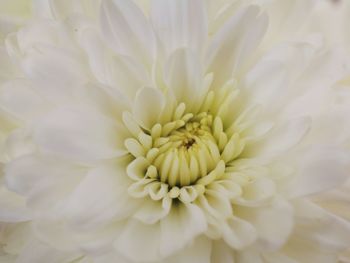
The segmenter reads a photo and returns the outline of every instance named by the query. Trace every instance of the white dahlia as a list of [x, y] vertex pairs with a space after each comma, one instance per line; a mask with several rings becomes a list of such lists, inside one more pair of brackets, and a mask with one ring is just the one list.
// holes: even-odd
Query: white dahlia
[[309, 0], [263, 1], [158, 0], [134, 2], [130, 0], [86, 0], [64, 1], [35, 1], [33, 18], [17, 32], [8, 35], [4, 47], [0, 48], [1, 66], [0, 81], [0, 113], [9, 124], [7, 129], [2, 128], [1, 158], [4, 174], [1, 182], [0, 201], [0, 262], [37, 263], [261, 263], [338, 263], [340, 253], [350, 247], [350, 217], [327, 206], [325, 202], [332, 192], [346, 187], [350, 162], [349, 148], [346, 143], [349, 139], [350, 89], [339, 82], [350, 72], [349, 61], [341, 49], [330, 49], [316, 32], [306, 32], [303, 26], [316, 1]]

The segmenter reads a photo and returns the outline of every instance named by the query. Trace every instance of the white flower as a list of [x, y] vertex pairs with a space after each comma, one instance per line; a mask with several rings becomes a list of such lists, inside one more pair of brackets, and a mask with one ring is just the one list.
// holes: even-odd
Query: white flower
[[[190, 0], [154, 0], [149, 5], [142, 1], [142, 10], [130, 0], [102, 0], [98, 17], [92, 1], [52, 2], [49, 11], [46, 4], [38, 16], [47, 19], [34, 19], [16, 33], [8, 35], [3, 53], [6, 68], [13, 60], [14, 70], [4, 76], [0, 90], [0, 107], [5, 116], [13, 125], [3, 144], [1, 161], [4, 166], [3, 204], [0, 202], [0, 221], [5, 222], [3, 239], [6, 262], [125, 262], [130, 263], [179, 262], [184, 263], [269, 262], [336, 262], [339, 253], [350, 246], [350, 224], [342, 215], [334, 214], [318, 205], [318, 196], [345, 183], [348, 179], [349, 149], [344, 145], [349, 135], [348, 115], [350, 110], [348, 89], [335, 84], [349, 72], [348, 62], [341, 50], [328, 50], [318, 34], [305, 35], [303, 30], [296, 34], [281, 30], [279, 12], [297, 4], [289, 20], [305, 18], [300, 10], [311, 10], [311, 1], [266, 1], [225, 1], [219, 5], [212, 1]], [[285, 27], [300, 25], [288, 22]]]

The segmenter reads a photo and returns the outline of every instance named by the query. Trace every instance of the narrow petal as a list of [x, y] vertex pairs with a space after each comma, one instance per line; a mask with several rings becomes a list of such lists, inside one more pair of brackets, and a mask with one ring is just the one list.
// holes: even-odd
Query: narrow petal
[[281, 122], [276, 124], [266, 135], [257, 142], [250, 144], [252, 145], [247, 146], [243, 154], [246, 156], [252, 157], [252, 156], [265, 159], [273, 158], [285, 152], [298, 144], [304, 137], [309, 130], [311, 123], [311, 119], [307, 117], [300, 117]]
[[295, 197], [309, 195], [331, 189], [342, 185], [348, 178], [348, 167], [349, 159], [348, 152], [334, 146], [314, 146], [305, 151], [298, 153], [299, 157], [299, 171], [289, 191], [291, 196]]
[[123, 139], [125, 135], [123, 128], [111, 119], [94, 112], [81, 112], [80, 110], [64, 108], [56, 110], [48, 114], [34, 126], [34, 139], [39, 146], [46, 151], [57, 154], [80, 161], [88, 161], [116, 157], [125, 154]]
[[249, 6], [238, 11], [230, 20], [228, 20], [219, 32], [215, 34], [208, 50], [207, 72], [214, 72], [214, 87], [218, 88], [224, 84], [227, 79], [231, 79], [233, 74], [237, 79], [236, 75], [244, 65], [244, 63], [258, 45], [260, 42], [267, 28], [267, 18], [266, 14], [260, 14], [260, 9], [256, 6]]
[[294, 225], [294, 221], [293, 208], [289, 203], [282, 199], [276, 199], [269, 205], [260, 207], [248, 208], [238, 208], [238, 212], [240, 216], [253, 225], [257, 231], [258, 237], [258, 245], [260, 245], [262, 249], [269, 250], [274, 250], [278, 249], [283, 246], [286, 242], [291, 233], [292, 229]]
[[162, 112], [165, 105], [165, 99], [163, 94], [160, 90], [153, 88], [145, 88], [140, 89], [136, 96], [133, 111], [134, 116], [143, 127], [150, 130], [157, 122], [159, 117]]
[[186, 104], [186, 108], [191, 108], [192, 105], [196, 103], [196, 97], [197, 99], [201, 98], [201, 91], [203, 75], [199, 58], [196, 54], [188, 49], [177, 49], [170, 57], [166, 64], [165, 70], [164, 77], [165, 82], [171, 91], [174, 95], [178, 103], [182, 102]]
[[200, 52], [204, 47], [208, 33], [207, 32], [207, 19], [205, 1], [197, 0], [188, 1], [184, 0], [173, 1], [171, 0], [152, 0], [151, 15], [152, 22], [158, 37], [160, 40], [165, 52], [166, 57], [176, 49], [185, 47]]
[[1, 108], [13, 116], [22, 121], [30, 121], [37, 117], [42, 115], [46, 112], [52, 108], [52, 106], [46, 98], [42, 96], [38, 93], [30, 86], [34, 85], [28, 81], [20, 80], [14, 80], [4, 84], [0, 90], [0, 100]]
[[213, 262], [218, 263], [222, 263], [224, 262], [211, 261], [211, 256], [210, 258], [211, 250], [211, 246], [212, 248], [211, 242], [209, 239], [203, 236], [204, 237], [200, 237], [193, 241], [193, 243], [182, 250], [181, 252], [174, 256], [166, 259], [166, 262], [173, 263], [209, 263]]
[[26, 155], [12, 161], [6, 165], [5, 174], [5, 180], [7, 188], [26, 197], [27, 204], [30, 208], [47, 210], [52, 209], [64, 199], [79, 182], [85, 171], [82, 167], [76, 166], [62, 161], [56, 158], [45, 158], [34, 155]]
[[122, 232], [119, 236], [114, 245], [119, 252], [128, 259], [133, 262], [153, 262], [157, 261], [160, 257], [160, 225], [158, 224], [148, 225], [134, 219], [130, 219]]
[[206, 231], [207, 225], [205, 217], [203, 213], [200, 208], [195, 205], [190, 204], [184, 205], [173, 206], [168, 216], [161, 221], [160, 253], [164, 256], [168, 256], [172, 254], [181, 249], [191, 242], [195, 237]]
[[118, 165], [114, 165], [110, 166], [102, 167], [90, 171], [68, 198], [66, 203], [62, 208], [62, 212], [65, 217], [69, 219], [74, 226], [81, 229], [95, 227], [112, 221], [110, 220], [120, 220], [129, 216], [133, 212], [135, 211], [139, 204], [135, 199], [130, 198], [127, 193], [127, 189], [130, 183], [123, 168]]
[[1, 186], [0, 191], [0, 221], [3, 222], [21, 222], [31, 220], [32, 216], [29, 210], [26, 208], [25, 203], [25, 198], [19, 195], [14, 192], [12, 192], [7, 189]]
[[228, 219], [226, 223], [222, 225], [221, 229], [222, 229], [223, 238], [228, 245], [234, 249], [239, 249], [239, 250], [252, 244], [257, 238], [257, 234], [255, 229], [253, 225], [248, 222], [237, 217], [233, 217], [229, 219]]
[[154, 34], [150, 25], [141, 10], [130, 0], [104, 0], [102, 3], [100, 14], [101, 29], [109, 44], [111, 42], [111, 48], [116, 52], [120, 54], [138, 58], [140, 62], [148, 66], [151, 65], [156, 53], [156, 46]]

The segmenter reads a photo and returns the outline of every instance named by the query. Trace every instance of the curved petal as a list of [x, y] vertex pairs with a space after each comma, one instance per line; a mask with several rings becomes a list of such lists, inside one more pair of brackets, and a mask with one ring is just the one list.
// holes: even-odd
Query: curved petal
[[257, 234], [255, 229], [253, 225], [244, 220], [241, 219], [237, 217], [233, 217], [229, 219], [223, 224], [222, 223], [221, 229], [224, 241], [231, 247], [234, 249], [236, 249], [240, 250], [252, 244], [257, 238]]
[[264, 136], [258, 141], [251, 144], [246, 147], [243, 153], [244, 156], [252, 157], [256, 157], [260, 158], [265, 159], [273, 158], [285, 152], [298, 144], [302, 140], [309, 130], [311, 125], [311, 119], [307, 117], [299, 117], [297, 118], [291, 119], [278, 123]]
[[152, 0], [151, 15], [152, 22], [158, 37], [160, 40], [165, 52], [165, 57], [177, 49], [185, 47], [200, 52], [204, 47], [208, 33], [207, 32], [207, 19], [205, 1], [197, 0], [188, 1], [186, 0], [179, 0], [175, 1], [169, 0]]
[[16, 159], [5, 166], [5, 180], [7, 188], [20, 194], [27, 197], [27, 205], [31, 208], [48, 210], [53, 208], [62, 201], [79, 182], [85, 171], [82, 167], [77, 166], [64, 162], [55, 158], [45, 158], [33, 155], [27, 155]]
[[156, 54], [156, 44], [154, 34], [150, 25], [141, 10], [130, 0], [105, 0], [102, 2], [100, 14], [101, 29], [111, 48], [116, 52], [120, 54], [130, 56], [138, 59], [147, 66], [150, 66], [154, 59]]
[[6, 83], [1, 87], [0, 92], [0, 100], [1, 108], [7, 112], [14, 116], [18, 119], [22, 121], [30, 121], [44, 114], [53, 107], [43, 96], [38, 93], [31, 87], [32, 85], [29, 81], [21, 80], [14, 80]]
[[166, 218], [162, 219], [160, 223], [161, 228], [160, 237], [160, 252], [162, 256], [169, 256], [181, 249], [191, 242], [194, 238], [202, 233], [204, 233], [207, 228], [207, 223], [204, 215], [200, 208], [195, 205], [189, 204], [185, 205], [181, 204], [176, 206], [173, 206], [169, 214]]
[[74, 109], [62, 108], [49, 113], [34, 125], [34, 141], [45, 151], [80, 161], [90, 161], [102, 159], [106, 159], [120, 156], [126, 153], [123, 143], [123, 139], [128, 135], [122, 134], [125, 132], [121, 125], [117, 126], [117, 123], [111, 119], [94, 112], [83, 112]]
[[163, 94], [160, 90], [153, 88], [143, 87], [136, 95], [133, 109], [133, 113], [138, 122], [145, 128], [150, 130], [157, 122], [159, 117], [162, 112], [165, 105], [165, 99]]
[[335, 146], [313, 146], [303, 152], [297, 152], [299, 163], [297, 163], [299, 171], [289, 190], [290, 197], [297, 197], [314, 194], [320, 192], [340, 186], [348, 179], [349, 155], [347, 151]]
[[61, 214], [73, 224], [75, 228], [84, 229], [102, 225], [112, 221], [110, 220], [120, 220], [126, 218], [136, 211], [137, 207], [141, 204], [136, 199], [130, 198], [127, 193], [127, 189], [130, 183], [123, 168], [118, 165], [110, 165], [112, 166], [100, 167], [90, 171], [77, 187], [69, 196], [66, 201], [62, 206]]
[[285, 244], [291, 233], [294, 225], [294, 218], [293, 209], [291, 205], [286, 201], [280, 198], [276, 198], [270, 205], [260, 207], [248, 208], [249, 207], [242, 208], [238, 208], [239, 216], [243, 218], [254, 226], [257, 232], [258, 238], [258, 245], [264, 250], [277, 250]]
[[0, 191], [0, 221], [3, 222], [10, 222], [12, 223], [17, 222], [21, 222], [31, 220], [32, 216], [29, 210], [26, 208], [25, 203], [25, 198], [15, 193], [10, 191], [7, 189], [1, 186]]
[[167, 216], [170, 211], [172, 203], [172, 199], [167, 196], [167, 197], [163, 198], [163, 200], [158, 201], [149, 199], [145, 201], [141, 207], [136, 212], [133, 217], [137, 219], [146, 224], [154, 224], [166, 216]]
[[186, 104], [186, 108], [191, 110], [194, 107], [192, 105], [201, 97], [202, 89], [201, 91], [203, 75], [199, 58], [195, 53], [188, 49], [179, 49], [173, 52], [166, 63], [164, 77], [165, 82], [170, 90], [174, 95], [178, 103], [182, 102]]
[[244, 63], [252, 52], [259, 44], [266, 30], [268, 22], [266, 14], [261, 14], [260, 9], [256, 6], [249, 6], [240, 10], [229, 20], [225, 24], [218, 33], [215, 34], [209, 47], [207, 55], [208, 59], [207, 64], [208, 65], [207, 72], [213, 72], [215, 77], [213, 84], [215, 88], [220, 88], [227, 80], [232, 78], [232, 74], [237, 78], [236, 74], [244, 65]]
[[209, 263], [213, 262], [217, 263], [221, 263], [222, 262], [212, 261], [210, 256], [211, 252], [211, 246], [212, 248], [211, 242], [208, 238], [204, 237], [200, 237], [195, 240], [194, 240], [192, 244], [183, 249], [178, 255], [173, 256], [166, 259], [165, 262], [174, 263]]
[[119, 236], [114, 244], [119, 253], [120, 253], [128, 259], [133, 262], [156, 262], [160, 257], [160, 225], [158, 224], [148, 225], [150, 224], [145, 224], [135, 219], [130, 219]]

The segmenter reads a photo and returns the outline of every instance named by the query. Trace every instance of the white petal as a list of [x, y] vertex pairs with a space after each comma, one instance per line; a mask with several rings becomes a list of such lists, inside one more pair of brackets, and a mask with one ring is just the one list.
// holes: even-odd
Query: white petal
[[4, 84], [0, 90], [0, 100], [1, 108], [15, 117], [20, 120], [25, 121], [29, 121], [33, 119], [46, 113], [52, 107], [48, 101], [31, 87], [32, 85], [30, 82], [22, 80], [14, 80]]
[[138, 209], [134, 215], [134, 217], [144, 223], [149, 224], [153, 224], [155, 223], [166, 216], [167, 216], [171, 208], [172, 203], [172, 199], [168, 198], [170, 197], [165, 197], [163, 200], [159, 201], [148, 199], [144, 202], [140, 209]]
[[166, 57], [176, 49], [185, 47], [200, 52], [205, 44], [207, 36], [207, 22], [205, 1], [197, 0], [188, 1], [186, 0], [179, 0], [175, 1], [169, 0], [152, 0], [151, 15], [152, 22], [158, 37], [165, 50]]
[[199, 197], [198, 201], [198, 205], [211, 216], [217, 219], [220, 218], [226, 218], [232, 214], [232, 208], [228, 198], [224, 193], [219, 191], [207, 190], [205, 194], [205, 195]]
[[55, 263], [68, 262], [77, 258], [81, 255], [70, 251], [66, 252], [59, 251], [44, 244], [38, 241], [34, 240], [27, 244], [18, 256], [15, 263], [30, 263], [34, 262], [39, 263], [48, 263], [46, 262]]
[[136, 210], [139, 205], [139, 202], [129, 197], [127, 190], [130, 182], [123, 168], [118, 165], [109, 166], [97, 168], [89, 172], [77, 187], [67, 199], [66, 203], [62, 208], [63, 215], [71, 221], [75, 228], [81, 228], [81, 229], [93, 227], [110, 222], [113, 220], [120, 220], [127, 217]]
[[94, 112], [82, 112], [79, 110], [65, 108], [56, 110], [48, 114], [34, 126], [34, 140], [46, 151], [57, 154], [80, 161], [88, 161], [116, 157], [125, 154], [123, 143], [125, 136], [123, 128], [117, 125], [116, 121]]
[[5, 171], [5, 176], [6, 184], [9, 189], [27, 197], [27, 205], [32, 208], [38, 208], [48, 210], [55, 207], [59, 202], [65, 198], [68, 193], [77, 185], [85, 171], [81, 167], [72, 165], [57, 159], [58, 158], [44, 158], [32, 155], [28, 155], [16, 159], [8, 164], [7, 165]]
[[164, 256], [169, 256], [181, 249], [191, 242], [195, 237], [206, 231], [207, 225], [205, 217], [203, 213], [200, 208], [195, 205], [190, 204], [186, 205], [180, 204], [177, 206], [173, 206], [168, 216], [161, 221], [160, 253]]
[[90, 66], [96, 77], [99, 81], [112, 87], [121, 90], [123, 94], [129, 96], [130, 99], [133, 99], [138, 89], [144, 86], [152, 85], [149, 79], [149, 74], [144, 66], [132, 57], [120, 55], [117, 56], [111, 52], [109, 50], [105, 45], [96, 31], [90, 28], [86, 28], [82, 32], [79, 39], [82, 46], [88, 55]]
[[259, 8], [255, 6], [249, 6], [238, 11], [222, 28], [214, 37], [208, 51], [207, 58], [208, 56], [208, 67], [207, 72], [214, 72], [214, 84], [215, 88], [218, 88], [239, 71], [244, 65], [244, 63], [259, 43], [264, 34], [267, 27], [267, 16], [264, 14], [260, 14]]
[[140, 89], [145, 86], [150, 86], [151, 82], [149, 74], [146, 70], [146, 68], [136, 60], [130, 57], [119, 55], [121, 56], [115, 56], [111, 62], [111, 65], [109, 75], [110, 80], [110, 85], [118, 87], [124, 94], [128, 95], [131, 100], [134, 99], [136, 93]]
[[114, 245], [119, 252], [128, 259], [134, 262], [154, 262], [160, 258], [160, 228], [159, 224], [148, 225], [141, 222], [137, 220], [130, 219], [125, 227], [123, 231], [119, 236]]
[[232, 202], [239, 205], [244, 206], [251, 207], [260, 206], [270, 201], [272, 197], [276, 194], [276, 185], [274, 181], [266, 177], [262, 176], [250, 182], [243, 187], [242, 192], [242, 196], [236, 197]]
[[135, 100], [133, 109], [133, 113], [138, 122], [145, 128], [150, 130], [158, 121], [159, 116], [162, 112], [165, 105], [165, 99], [163, 94], [160, 90], [153, 88], [149, 88], [145, 87], [140, 90], [136, 95], [136, 99]]
[[130, 109], [130, 101], [120, 90], [115, 87], [108, 86], [97, 83], [88, 83], [78, 88], [75, 97], [79, 102], [79, 106], [83, 108], [85, 107], [89, 110], [94, 110], [114, 119], [115, 118], [119, 121], [121, 121], [123, 112]]
[[300, 142], [309, 130], [311, 123], [310, 118], [306, 117], [297, 118], [288, 120], [278, 123], [262, 138], [257, 142], [255, 142], [245, 148], [243, 155], [251, 157], [253, 156], [264, 159], [274, 158], [275, 157], [295, 146]]
[[10, 78], [15, 77], [17, 69], [11, 60], [9, 55], [5, 48], [6, 47], [0, 46], [0, 80], [2, 81]]
[[280, 262], [287, 263], [299, 263], [299, 262], [281, 253], [274, 253], [270, 254], [267, 254], [263, 255], [263, 257], [266, 262], [267, 263], [282, 263]]
[[334, 146], [314, 146], [303, 152], [296, 153], [299, 157], [300, 162], [298, 163], [299, 167], [299, 171], [293, 184], [291, 184], [290, 195], [294, 197], [314, 194], [320, 192], [340, 186], [348, 179], [348, 167], [349, 159], [348, 152]]
[[59, 19], [63, 19], [72, 14], [86, 15], [93, 16], [93, 17], [97, 15], [97, 13], [101, 0], [87, 0], [83, 1], [59, 0], [49, 0], [50, 4], [51, 10], [54, 16]]
[[203, 76], [202, 74], [201, 64], [198, 56], [194, 53], [188, 49], [177, 49], [170, 57], [166, 64], [165, 69], [164, 78], [165, 82], [174, 95], [178, 103], [184, 102], [186, 105], [186, 109], [191, 109], [192, 105], [201, 97], [202, 93], [201, 88]]
[[0, 191], [0, 221], [3, 222], [21, 222], [30, 220], [32, 217], [30, 211], [26, 208], [25, 203], [25, 198], [15, 193], [10, 191], [7, 189], [1, 186]]
[[156, 46], [154, 34], [150, 25], [141, 10], [130, 0], [104, 0], [102, 3], [100, 17], [101, 25], [101, 29], [111, 48], [116, 52], [120, 54], [130, 56], [140, 60], [138, 61], [148, 66], [151, 64], [155, 56]]
[[294, 220], [293, 209], [289, 203], [282, 199], [276, 199], [269, 205], [260, 207], [248, 208], [238, 208], [240, 216], [253, 225], [257, 231], [259, 244], [263, 250], [275, 250], [283, 246], [288, 239], [294, 225]]
[[53, 101], [66, 102], [71, 99], [71, 97], [74, 92], [75, 88], [87, 82], [89, 74], [83, 60], [75, 53], [65, 49], [41, 45], [23, 59], [22, 66], [24, 71], [35, 83], [35, 88], [42, 94]]
[[234, 255], [234, 250], [233, 250], [224, 242], [220, 240], [221, 241], [214, 241], [212, 247], [212, 249], [211, 262], [220, 263], [233, 263], [235, 262]]
[[350, 244], [350, 224], [348, 221], [329, 213], [318, 206], [309, 201], [301, 200], [297, 200], [293, 203], [296, 216], [296, 223], [297, 237], [311, 243], [316, 247], [323, 248], [327, 248], [328, 250], [339, 251], [349, 248]]
[[[188, 246], [175, 256], [165, 259], [165, 262], [170, 263], [209, 263], [213, 262], [214, 263], [214, 261], [211, 261], [211, 256], [210, 258], [211, 250], [211, 242], [208, 238], [204, 237], [201, 237], [194, 240], [192, 244]], [[222, 263], [220, 262], [219, 262], [215, 261], [215, 263]]]
[[255, 228], [251, 224], [246, 221], [243, 220], [236, 217], [233, 217], [229, 219], [221, 226], [223, 237], [223, 238], [228, 245], [234, 249], [238, 249], [240, 250], [252, 244], [257, 238], [257, 234]]

